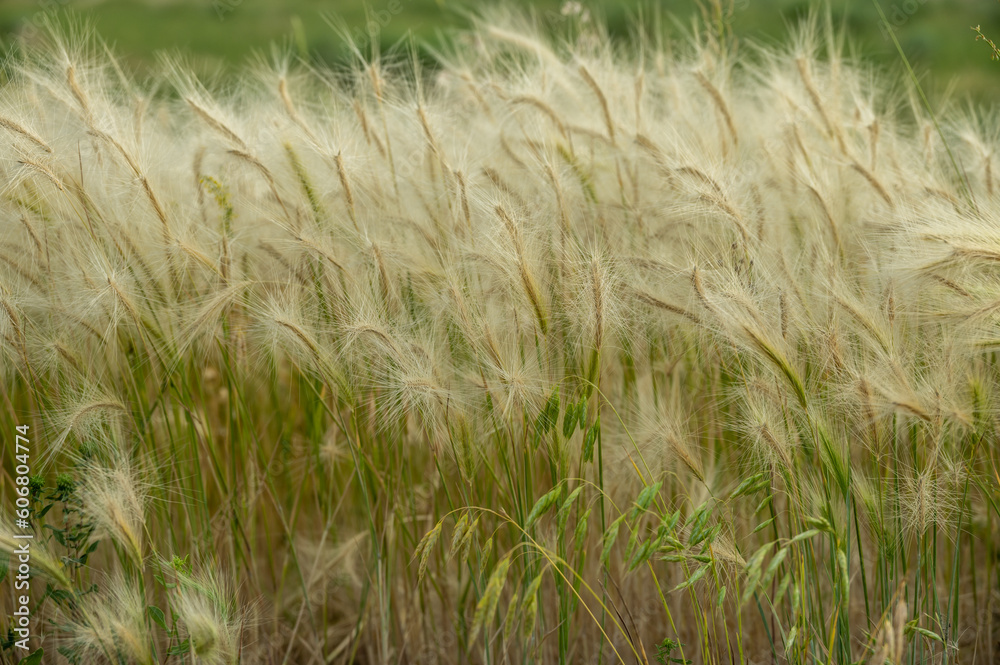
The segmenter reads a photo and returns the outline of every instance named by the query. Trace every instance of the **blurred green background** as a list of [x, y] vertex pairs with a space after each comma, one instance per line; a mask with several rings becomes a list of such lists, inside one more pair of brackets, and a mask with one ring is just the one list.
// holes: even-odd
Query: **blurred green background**
[[[141, 71], [154, 61], [157, 50], [185, 52], [197, 66], [212, 70], [234, 66], [252, 52], [265, 51], [270, 43], [283, 41], [307, 49], [311, 58], [333, 63], [344, 58], [343, 41], [327, 20], [335, 16], [355, 34], [365, 36], [368, 20], [379, 23], [383, 48], [395, 43], [411, 31], [419, 40], [433, 45], [467, 23], [462, 12], [481, 4], [467, 0], [129, 0], [0, 0], [0, 43], [8, 47], [16, 34], [31, 35], [40, 15], [70, 11], [90, 19], [104, 37], [113, 44], [130, 65]], [[905, 50], [931, 91], [939, 95], [949, 89], [991, 104], [1000, 101], [1000, 62], [991, 61], [988, 45], [976, 41], [971, 26], [982, 25], [983, 32], [1000, 42], [1000, 3], [996, 0], [880, 0]], [[802, 0], [736, 0], [732, 24], [737, 37], [774, 43], [786, 38], [789, 26], [821, 4]], [[829, 0], [837, 24], [845, 26], [855, 51], [901, 75], [903, 70], [893, 46], [884, 33], [871, 0]], [[583, 0], [578, 4], [607, 21], [612, 33], [627, 37], [629, 17], [653, 7], [688, 26], [697, 0], [622, 0]], [[530, 6], [556, 28], [564, 19], [565, 0], [513, 1], [514, 5]]]

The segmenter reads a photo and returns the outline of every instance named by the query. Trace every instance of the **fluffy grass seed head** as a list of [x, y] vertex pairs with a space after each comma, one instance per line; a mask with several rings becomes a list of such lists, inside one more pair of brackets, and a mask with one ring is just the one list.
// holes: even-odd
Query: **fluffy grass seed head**
[[115, 544], [121, 548], [134, 564], [141, 567], [143, 561], [146, 526], [146, 508], [148, 501], [148, 487], [131, 461], [122, 456], [111, 467], [95, 461], [85, 463], [79, 494], [84, 514], [93, 521], [95, 528], [93, 539], [97, 540], [109, 536]]

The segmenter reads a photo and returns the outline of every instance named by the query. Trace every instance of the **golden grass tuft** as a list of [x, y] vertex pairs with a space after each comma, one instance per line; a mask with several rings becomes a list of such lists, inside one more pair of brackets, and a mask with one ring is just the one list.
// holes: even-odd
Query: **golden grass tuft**
[[[997, 658], [997, 474], [1000, 218], [992, 160], [1000, 134], [993, 115], [969, 113], [935, 119], [905, 106], [896, 89], [807, 23], [793, 48], [734, 46], [719, 2], [691, 41], [664, 45], [650, 35], [621, 46], [569, 2], [573, 36], [557, 43], [524, 18], [487, 9], [432, 73], [375, 54], [336, 74], [279, 61], [212, 89], [176, 63], [143, 83], [127, 77], [108, 52], [57, 32], [21, 50], [0, 95], [0, 376], [0, 430], [30, 423], [38, 476], [27, 486], [37, 575], [56, 588], [33, 609], [44, 635], [78, 663], [537, 663], [690, 661], [696, 663], [993, 663]], [[3, 516], [0, 551], [15, 551]], [[0, 594], [0, 617], [12, 613], [11, 597]], [[969, 170], [960, 183], [948, 153]], [[12, 479], [18, 463], [8, 454], [2, 469]]]

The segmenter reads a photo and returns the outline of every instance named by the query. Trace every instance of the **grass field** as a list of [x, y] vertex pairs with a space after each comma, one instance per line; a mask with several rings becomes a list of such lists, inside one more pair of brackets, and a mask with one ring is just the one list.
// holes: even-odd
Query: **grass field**
[[[23, 30], [27, 22], [50, 8], [69, 8], [78, 16], [87, 17], [133, 67], [148, 68], [159, 50], [180, 50], [202, 69], [239, 66], [252, 52], [266, 52], [277, 40], [303, 45], [311, 58], [331, 63], [344, 61], [346, 52], [342, 38], [330, 26], [330, 18], [356, 35], [363, 34], [371, 21], [378, 25], [381, 47], [388, 48], [412, 33], [420, 43], [440, 44], [441, 38], [467, 26], [467, 12], [478, 3], [435, 0], [380, 0], [366, 4], [358, 2], [321, 2], [317, 0], [180, 0], [6, 0], [0, 4], [0, 36], [9, 38]], [[883, 0], [882, 6], [906, 50], [932, 90], [940, 95], [952, 89], [991, 102], [1000, 101], [997, 68], [984, 44], [975, 42], [971, 26], [981, 25], [986, 32], [1000, 33], [1000, 4], [991, 0]], [[741, 1], [733, 5], [732, 23], [739, 39], [778, 42], [788, 39], [788, 30], [818, 5], [805, 0]], [[899, 58], [882, 28], [871, 0], [833, 0], [830, 4], [835, 20], [850, 33], [852, 44], [869, 60], [894, 69]], [[697, 13], [695, 0], [679, 0], [666, 3], [619, 2], [601, 1], [582, 4], [605, 21], [613, 35], [628, 37], [629, 16], [656, 10], [674, 18], [666, 27], [679, 36]], [[567, 25], [560, 0], [514, 3], [536, 12], [558, 30]]]
[[[579, 11], [565, 21], [560, 41], [515, 10], [486, 9], [429, 72], [421, 59], [358, 58], [334, 71], [282, 54], [207, 84], [177, 60], [133, 77], [90, 34], [37, 34], [8, 60], [0, 100], [0, 427], [3, 436], [0, 579], [0, 656], [5, 662], [78, 664], [589, 663], [990, 664], [1000, 656], [998, 383], [1000, 219], [997, 115], [966, 108], [930, 112], [912, 83], [845, 54], [838, 32], [818, 15], [796, 27], [787, 45], [754, 49], [712, 16], [688, 41], [669, 41], [652, 21], [624, 44]], [[27, 563], [17, 536], [32, 535]]]

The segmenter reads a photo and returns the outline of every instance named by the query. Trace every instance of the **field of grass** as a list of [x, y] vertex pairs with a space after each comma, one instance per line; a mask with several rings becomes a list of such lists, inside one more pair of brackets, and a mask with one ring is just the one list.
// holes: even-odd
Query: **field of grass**
[[[91, 21], [130, 66], [148, 71], [160, 51], [182, 51], [201, 71], [238, 67], [253, 52], [267, 52], [275, 41], [291, 42], [304, 49], [310, 59], [330, 63], [342, 63], [348, 53], [341, 35], [331, 27], [331, 20], [356, 36], [365, 34], [369, 25], [377, 26], [381, 48], [390, 48], [411, 33], [421, 43], [438, 45], [468, 25], [467, 13], [478, 5], [470, 0], [375, 0], [367, 3], [312, 0], [4, 0], [0, 5], [0, 44], [26, 32], [40, 15], [68, 10]], [[986, 33], [1000, 34], [1000, 3], [990, 0], [881, 0], [884, 11], [930, 88], [940, 94], [950, 90], [993, 103], [1000, 101], [998, 64], [989, 60], [989, 50], [981, 43], [976, 44], [971, 27], [981, 24]], [[731, 22], [740, 40], [787, 41], [789, 29], [818, 5], [808, 0], [739, 0], [732, 4]], [[853, 45], [869, 60], [891, 68], [897, 63], [897, 54], [880, 23], [872, 0], [830, 0], [833, 19], [850, 33]], [[677, 38], [698, 14], [696, 0], [673, 0], [667, 3], [597, 0], [581, 4], [605, 22], [613, 36], [628, 38], [630, 17], [655, 10], [672, 17], [665, 25]], [[563, 0], [514, 1], [514, 5], [529, 8], [558, 33], [568, 26]]]
[[753, 49], [714, 20], [686, 42], [661, 42], [654, 24], [623, 45], [579, 13], [563, 26], [570, 39], [557, 42], [520, 14], [490, 9], [426, 72], [418, 60], [355, 57], [349, 69], [307, 68], [287, 54], [208, 86], [176, 61], [151, 77], [133, 78], [89, 35], [39, 35], [12, 58], [0, 97], [0, 429], [3, 437], [0, 589], [0, 657], [12, 664], [29, 653], [16, 647], [18, 534], [31, 531], [30, 648], [45, 650], [32, 662], [88, 664], [565, 663], [994, 663], [1000, 655], [998, 531], [1000, 238], [997, 116], [969, 110], [929, 115], [917, 92], [846, 55], [836, 29], [819, 19], [798, 26], [789, 46]]

